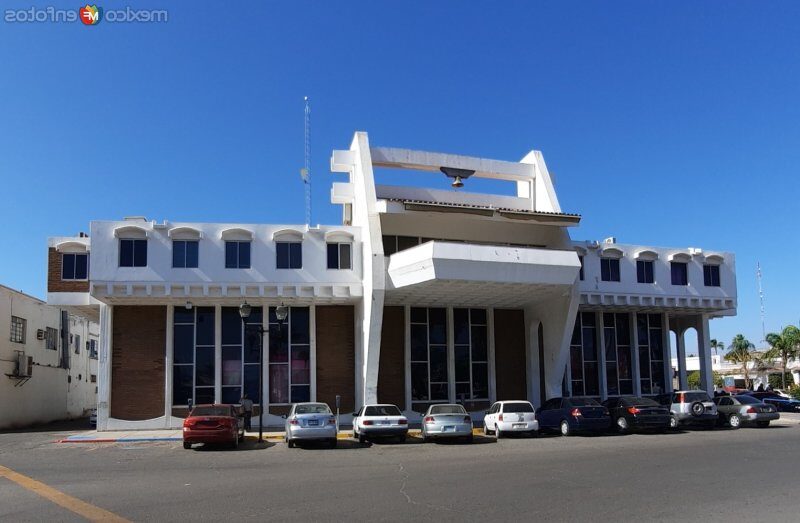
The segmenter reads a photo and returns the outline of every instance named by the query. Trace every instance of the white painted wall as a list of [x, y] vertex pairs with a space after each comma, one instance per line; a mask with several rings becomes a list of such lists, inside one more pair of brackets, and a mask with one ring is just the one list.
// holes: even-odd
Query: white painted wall
[[[21, 427], [39, 423], [85, 416], [96, 404], [96, 383], [91, 383], [91, 375], [97, 375], [97, 361], [89, 358], [85, 343], [90, 338], [99, 339], [98, 325], [76, 316], [70, 316], [69, 327], [71, 333], [80, 335], [81, 343], [78, 355], [74, 350], [74, 345], [70, 347], [70, 369], [59, 368], [61, 345], [60, 338], [56, 350], [47, 350], [45, 340], [37, 340], [37, 330], [49, 327], [60, 330], [61, 310], [32, 297], [0, 285], [0, 380], [0, 428]], [[34, 365], [31, 379], [22, 386], [14, 387], [17, 381], [6, 376], [14, 371], [17, 350], [33, 357]], [[12, 343], [10, 339], [11, 315], [27, 319], [25, 344]]]

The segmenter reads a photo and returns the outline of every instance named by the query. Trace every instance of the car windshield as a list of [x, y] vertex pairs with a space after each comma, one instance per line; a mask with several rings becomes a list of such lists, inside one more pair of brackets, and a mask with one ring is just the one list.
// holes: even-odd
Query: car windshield
[[437, 405], [430, 408], [430, 414], [466, 414], [465, 409], [460, 405]]
[[330, 413], [329, 407], [325, 404], [302, 404], [296, 406], [295, 414], [326, 414]]
[[655, 407], [661, 406], [655, 400], [648, 398], [625, 397], [624, 399], [626, 404], [634, 406]]
[[365, 411], [364, 416], [400, 416], [401, 414], [399, 408], [393, 405], [377, 405], [375, 406], [370, 406], [366, 407]]
[[198, 406], [191, 411], [190, 416], [231, 416], [231, 408], [228, 406]]
[[594, 406], [601, 406], [596, 400], [589, 398], [572, 398], [568, 401], [573, 407]]
[[526, 402], [514, 402], [512, 403], [505, 403], [503, 407], [503, 413], [530, 413], [535, 412], [531, 404]]
[[754, 397], [745, 395], [740, 395], [742, 396], [737, 396], [736, 398], [741, 404], [746, 405], [759, 404], [762, 402], [761, 401]]
[[698, 401], [710, 401], [710, 398], [706, 392], [698, 391], [694, 392], [687, 392], [683, 393], [683, 403], [690, 403]]

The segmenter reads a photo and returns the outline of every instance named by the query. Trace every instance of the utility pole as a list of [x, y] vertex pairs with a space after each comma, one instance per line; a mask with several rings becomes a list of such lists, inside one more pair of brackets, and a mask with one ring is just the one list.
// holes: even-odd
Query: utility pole
[[310, 136], [310, 117], [311, 113], [309, 96], [304, 96], [305, 105], [304, 112], [304, 166], [300, 171], [305, 187], [305, 217], [306, 225], [311, 226], [312, 220], [311, 174], [311, 159]]

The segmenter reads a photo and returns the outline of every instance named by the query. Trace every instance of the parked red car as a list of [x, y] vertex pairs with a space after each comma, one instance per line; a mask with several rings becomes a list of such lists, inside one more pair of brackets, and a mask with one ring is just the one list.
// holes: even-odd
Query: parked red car
[[227, 443], [233, 448], [238, 448], [239, 441], [244, 439], [244, 421], [237, 406], [228, 404], [210, 404], [195, 406], [184, 421], [183, 428], [183, 449], [190, 449], [193, 443]]

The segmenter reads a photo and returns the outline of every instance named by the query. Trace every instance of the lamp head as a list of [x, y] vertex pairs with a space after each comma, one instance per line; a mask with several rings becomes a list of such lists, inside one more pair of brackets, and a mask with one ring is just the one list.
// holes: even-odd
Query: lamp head
[[251, 310], [251, 306], [246, 302], [242, 303], [239, 308], [239, 313], [242, 320], [246, 320], [250, 316]]
[[277, 318], [279, 322], [281, 322], [285, 321], [287, 317], [289, 312], [288, 307], [281, 303], [281, 305], [277, 306], [275, 311], [276, 317]]
[[463, 180], [468, 178], [476, 172], [473, 170], [463, 169], [448, 167], [440, 167], [440, 171], [448, 177], [453, 179], [451, 186], [454, 188], [460, 188], [464, 186]]

